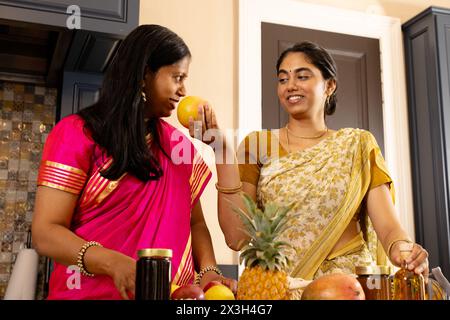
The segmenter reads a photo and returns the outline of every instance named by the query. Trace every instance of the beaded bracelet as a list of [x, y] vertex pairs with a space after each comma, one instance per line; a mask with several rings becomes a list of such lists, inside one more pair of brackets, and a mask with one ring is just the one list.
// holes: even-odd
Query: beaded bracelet
[[220, 269], [216, 266], [211, 265], [201, 269], [199, 273], [197, 274], [195, 279], [194, 284], [199, 285], [202, 278], [206, 272], [213, 271], [219, 275], [222, 276], [223, 274]]
[[77, 261], [77, 265], [79, 269], [81, 274], [86, 276], [93, 277], [94, 277], [94, 274], [87, 271], [85, 267], [84, 260], [84, 256], [88, 248], [95, 246], [103, 247], [99, 242], [93, 241], [89, 241], [84, 244], [81, 248], [78, 253]]

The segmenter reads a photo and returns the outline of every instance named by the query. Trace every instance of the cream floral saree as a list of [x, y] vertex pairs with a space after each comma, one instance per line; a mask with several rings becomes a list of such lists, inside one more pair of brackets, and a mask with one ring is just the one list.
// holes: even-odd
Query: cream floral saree
[[[299, 214], [294, 226], [281, 235], [282, 239], [292, 244], [293, 248], [287, 253], [293, 263], [289, 272], [291, 277], [313, 279], [325, 274], [340, 272], [345, 273], [353, 273], [356, 265], [385, 264], [386, 260], [383, 249], [378, 242], [371, 223], [365, 211], [364, 199], [369, 189], [388, 182], [393, 193], [392, 184], [386, 169], [383, 157], [374, 137], [368, 131], [347, 128], [340, 130], [308, 149], [274, 157], [268, 156], [260, 166], [257, 194], [258, 206], [263, 207], [266, 202], [275, 202], [281, 205], [285, 205], [294, 201], [295, 205], [292, 214]], [[336, 253], [331, 251], [352, 219], [359, 220], [361, 232]]]

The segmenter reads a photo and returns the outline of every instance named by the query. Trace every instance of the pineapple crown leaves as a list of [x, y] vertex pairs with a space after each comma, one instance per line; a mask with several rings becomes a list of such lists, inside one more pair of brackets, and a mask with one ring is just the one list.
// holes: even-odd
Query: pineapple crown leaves
[[292, 247], [289, 243], [278, 240], [279, 235], [283, 232], [293, 226], [288, 223], [298, 215], [288, 216], [289, 211], [292, 209], [295, 203], [285, 206], [279, 206], [274, 203], [268, 203], [263, 210], [259, 209], [251, 197], [244, 193], [240, 193], [246, 208], [246, 212], [240, 208], [233, 207], [233, 210], [238, 213], [244, 225], [244, 231], [250, 238], [250, 243], [241, 250], [240, 262], [245, 261], [246, 266], [251, 267], [258, 265], [265, 269], [274, 270], [281, 270], [287, 267], [290, 263], [287, 257], [281, 253], [282, 249]]

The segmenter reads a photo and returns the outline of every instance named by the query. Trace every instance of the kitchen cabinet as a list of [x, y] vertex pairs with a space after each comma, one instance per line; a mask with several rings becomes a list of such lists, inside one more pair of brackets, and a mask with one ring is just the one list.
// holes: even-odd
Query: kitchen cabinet
[[416, 240], [429, 251], [430, 268], [440, 266], [446, 277], [450, 279], [450, 240], [449, 219], [450, 191], [450, 47], [450, 10], [435, 7], [431, 7], [406, 22], [403, 26], [408, 92], [408, 105], [412, 167]]

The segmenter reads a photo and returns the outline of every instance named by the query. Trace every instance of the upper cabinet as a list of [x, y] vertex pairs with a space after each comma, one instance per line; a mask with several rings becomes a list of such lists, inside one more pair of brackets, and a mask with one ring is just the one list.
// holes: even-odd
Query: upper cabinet
[[416, 240], [426, 248], [429, 252], [430, 267], [440, 266], [447, 277], [450, 278], [450, 230], [449, 226], [450, 190], [450, 53], [450, 10], [432, 7], [418, 15], [403, 25], [408, 87], [408, 100], [414, 199]]
[[[74, 20], [70, 17], [79, 14], [80, 28], [83, 30], [120, 35], [125, 36], [138, 25], [139, 17], [139, 0], [107, 0], [97, 1], [75, 0], [0, 0], [0, 19], [16, 20], [59, 27], [68, 27]], [[79, 11], [73, 10], [73, 6], [77, 6]]]

